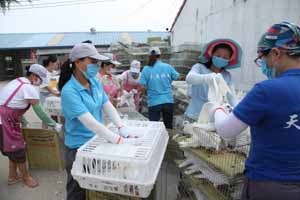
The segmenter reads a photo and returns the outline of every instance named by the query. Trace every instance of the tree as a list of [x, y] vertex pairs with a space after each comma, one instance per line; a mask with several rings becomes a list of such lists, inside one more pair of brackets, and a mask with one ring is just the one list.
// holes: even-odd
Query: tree
[[[3, 12], [4, 11], [8, 9], [9, 9], [11, 3], [20, 3], [19, 0], [0, 0], [0, 10], [1, 8]], [[31, 2], [31, 0], [28, 0], [28, 2]]]

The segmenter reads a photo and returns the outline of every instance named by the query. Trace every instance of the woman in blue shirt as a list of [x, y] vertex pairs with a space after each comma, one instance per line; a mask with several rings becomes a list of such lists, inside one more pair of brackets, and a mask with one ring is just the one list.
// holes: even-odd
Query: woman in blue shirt
[[224, 112], [224, 108], [215, 105], [211, 110], [211, 117], [214, 113], [215, 124], [218, 134], [225, 138], [231, 138], [236, 136], [249, 126], [251, 131], [251, 142], [249, 156], [246, 162], [245, 167], [246, 180], [242, 196], [242, 200], [300, 200], [300, 125], [299, 121], [300, 111], [299, 103], [300, 99], [300, 28], [294, 24], [287, 22], [283, 22], [278, 24], [274, 24], [261, 38], [258, 44], [258, 57], [255, 61], [262, 71], [269, 79], [256, 84], [241, 102], [234, 108], [233, 112], [228, 115]]
[[149, 51], [149, 61], [148, 65], [144, 67], [141, 73], [141, 76], [138, 83], [145, 87], [147, 91], [147, 98], [149, 117], [149, 121], [159, 121], [162, 114], [164, 124], [168, 129], [172, 129], [173, 117], [173, 104], [174, 102], [173, 97], [172, 86], [171, 84], [173, 80], [177, 80], [179, 77], [179, 73], [170, 65], [161, 61], [160, 58], [161, 53], [159, 47], [151, 47]]
[[[109, 142], [118, 144], [123, 143], [137, 144], [142, 140], [135, 138], [130, 138], [129, 129], [124, 126], [116, 110], [110, 102], [102, 86], [96, 78], [96, 75], [99, 70], [99, 61], [109, 61], [109, 58], [99, 54], [94, 46], [89, 43], [79, 43], [74, 46], [69, 55], [69, 60], [64, 63], [61, 70], [61, 74], [59, 84], [59, 89], [61, 92], [62, 113], [65, 118], [65, 157], [66, 162], [65, 165], [67, 173], [67, 200], [85, 200], [85, 192], [72, 177], [71, 172], [73, 161], [75, 160], [77, 149], [97, 134], [109, 141]], [[104, 111], [119, 129], [119, 135], [112, 132], [102, 124], [102, 111]]]
[[208, 43], [202, 51], [200, 58], [200, 62], [194, 65], [188, 74], [186, 78], [186, 82], [190, 85], [189, 90], [189, 94], [191, 98], [185, 114], [189, 121], [196, 121], [198, 118], [203, 105], [204, 104], [209, 101], [208, 96], [209, 90], [209, 86], [213, 81], [213, 80], [219, 72], [231, 89], [231, 93], [228, 93], [227, 96], [231, 105], [234, 106], [236, 102], [231, 74], [226, 70], [240, 67], [242, 54], [242, 51], [239, 44], [229, 39], [218, 39], [212, 41]]

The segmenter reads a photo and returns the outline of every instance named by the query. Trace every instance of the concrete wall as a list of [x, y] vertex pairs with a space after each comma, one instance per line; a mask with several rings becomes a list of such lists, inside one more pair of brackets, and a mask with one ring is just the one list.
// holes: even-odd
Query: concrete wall
[[256, 57], [256, 45], [262, 33], [266, 31], [269, 26], [275, 23], [285, 20], [300, 24], [300, 0], [187, 0], [187, 1], [183, 9], [172, 30], [172, 37], [171, 39], [172, 45], [178, 45], [187, 42], [206, 43], [211, 40], [217, 38], [230, 38], [239, 42], [243, 49], [244, 53], [242, 68], [231, 71], [235, 80], [237, 89], [249, 90], [255, 83], [264, 79], [264, 77], [256, 66], [253, 61]]

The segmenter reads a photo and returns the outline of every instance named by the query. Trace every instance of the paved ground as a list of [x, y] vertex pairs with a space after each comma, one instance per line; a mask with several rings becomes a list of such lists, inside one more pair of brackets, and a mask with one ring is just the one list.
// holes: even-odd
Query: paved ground
[[[65, 171], [57, 171], [35, 170], [30, 170], [31, 175], [38, 180], [40, 185], [39, 188], [31, 189], [23, 185], [21, 182], [17, 184], [10, 186], [7, 185], [8, 167], [8, 159], [0, 154], [0, 200], [65, 200], [65, 186], [66, 176]], [[174, 166], [170, 165], [163, 164], [163, 169], [158, 178], [161, 182], [158, 184], [159, 188], [157, 196], [157, 200], [176, 200], [177, 190], [176, 183], [177, 185], [178, 174], [177, 170]], [[32, 126], [37, 127], [41, 127], [41, 122], [33, 112], [34, 111], [30, 110], [25, 114], [26, 119], [30, 122]], [[6, 83], [4, 82], [0, 82], [0, 89]]]
[[38, 179], [40, 186], [37, 188], [31, 189], [23, 185], [21, 182], [17, 184], [11, 186], [7, 186], [8, 162], [7, 157], [0, 156], [0, 199], [3, 200], [65, 200], [65, 174], [64, 172], [37, 170], [32, 170], [30, 171], [34, 178]]

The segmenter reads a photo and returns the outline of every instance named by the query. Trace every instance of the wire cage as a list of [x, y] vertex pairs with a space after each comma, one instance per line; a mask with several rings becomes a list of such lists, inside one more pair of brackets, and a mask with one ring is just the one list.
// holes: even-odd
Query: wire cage
[[173, 138], [184, 151], [185, 159], [178, 160], [177, 163], [182, 172], [183, 178], [182, 184], [187, 184], [188, 179], [192, 186], [193, 187], [208, 199], [219, 200], [234, 200], [240, 198], [243, 185], [244, 164], [248, 154], [250, 141], [250, 137], [249, 130], [247, 130], [234, 139], [229, 141], [223, 139], [216, 134], [214, 129], [210, 126], [202, 126], [197, 123], [186, 124], [184, 131], [186, 135]]

